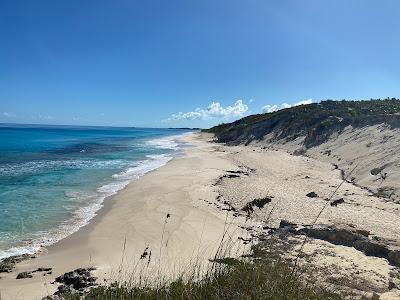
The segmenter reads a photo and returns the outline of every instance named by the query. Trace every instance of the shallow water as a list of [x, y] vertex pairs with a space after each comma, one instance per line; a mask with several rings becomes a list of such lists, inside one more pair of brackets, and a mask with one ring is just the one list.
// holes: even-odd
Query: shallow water
[[67, 236], [86, 224], [102, 206], [103, 200], [124, 187], [131, 181], [163, 165], [181, 152], [183, 145], [177, 140], [180, 135], [188, 132], [183, 130], [161, 129], [52, 126], [45, 127], [33, 126], [12, 126], [0, 125], [0, 259], [12, 255], [35, 252], [41, 246], [49, 245]]

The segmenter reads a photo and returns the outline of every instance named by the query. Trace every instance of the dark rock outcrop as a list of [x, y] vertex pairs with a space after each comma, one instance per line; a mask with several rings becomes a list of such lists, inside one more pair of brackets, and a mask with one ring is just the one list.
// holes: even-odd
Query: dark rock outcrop
[[314, 192], [311, 192], [305, 195], [308, 197], [313, 198], [317, 198], [318, 196], [319, 195]]
[[341, 204], [345, 202], [344, 199], [345, 198], [339, 198], [341, 199], [337, 199], [331, 202], [330, 205], [333, 206], [338, 206], [336, 205]]
[[359, 230], [349, 227], [319, 226], [298, 226], [295, 224], [282, 220], [280, 224], [280, 229], [284, 230], [293, 234], [302, 234], [314, 238], [319, 239], [338, 245], [352, 247], [362, 252], [366, 255], [387, 259], [389, 263], [397, 267], [400, 267], [400, 249], [395, 249], [390, 246], [388, 241], [381, 239], [371, 237], [367, 231]]
[[28, 259], [36, 257], [33, 255], [28, 254], [24, 254], [22, 255], [13, 256], [3, 259], [0, 263], [0, 273], [7, 273], [12, 271], [16, 264], [22, 261]]
[[375, 168], [370, 171], [371, 175], [375, 175], [373, 176], [380, 174], [385, 167], [386, 166], [383, 166]]
[[96, 285], [96, 277], [92, 276], [90, 272], [94, 270], [94, 268], [90, 268], [86, 269], [80, 268], [64, 274], [56, 278], [55, 281], [62, 284], [58, 289], [58, 291], [54, 294], [59, 295], [68, 292], [74, 292], [76, 291], [81, 292], [95, 285]]
[[22, 272], [18, 274], [16, 278], [16, 279], [20, 279], [31, 278], [33, 277], [31, 273], [32, 272]]
[[46, 273], [42, 275], [51, 274], [52, 272], [51, 273], [52, 268], [44, 267], [39, 267], [39, 268], [33, 271], [27, 271], [19, 273], [16, 278], [17, 279], [31, 278], [34, 276], [31, 274], [39, 272], [44, 272]]

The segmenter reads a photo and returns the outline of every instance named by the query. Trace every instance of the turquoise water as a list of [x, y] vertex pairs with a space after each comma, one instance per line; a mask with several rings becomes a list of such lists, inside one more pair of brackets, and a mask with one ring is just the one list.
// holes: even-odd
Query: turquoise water
[[180, 153], [183, 146], [177, 139], [180, 135], [188, 133], [183, 130], [126, 128], [53, 126], [49, 127], [29, 126], [14, 126], [0, 125], [0, 259], [12, 255], [35, 252], [42, 246], [52, 244], [82, 227], [95, 215], [105, 198], [116, 193], [130, 182], [163, 165]]

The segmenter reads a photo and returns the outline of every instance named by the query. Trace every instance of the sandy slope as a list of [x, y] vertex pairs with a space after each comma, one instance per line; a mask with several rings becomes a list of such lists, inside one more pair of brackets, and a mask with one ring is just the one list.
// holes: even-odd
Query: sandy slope
[[[320, 161], [328, 162], [336, 165], [347, 174], [351, 170], [356, 166], [357, 167], [351, 177], [355, 183], [376, 192], [382, 189], [387, 196], [387, 200], [400, 203], [400, 129], [391, 129], [385, 124], [378, 125], [354, 129], [350, 126], [346, 127], [342, 132], [333, 134], [328, 141], [318, 146], [306, 149], [302, 146], [303, 138], [301, 137], [295, 140], [288, 142], [284, 140], [274, 141], [275, 140], [271, 135], [266, 135], [262, 141], [253, 142], [252, 144], [262, 147], [279, 149], [291, 153], [300, 151], [305, 155], [316, 159]], [[371, 175], [371, 170], [376, 168], [383, 168], [379, 175]]]
[[[330, 161], [334, 155], [334, 163], [353, 167], [358, 161], [363, 161], [363, 166], [354, 173], [357, 178], [356, 183], [344, 182], [332, 200], [343, 198], [344, 203], [334, 206], [328, 205], [316, 223], [320, 226], [331, 225], [337, 227], [351, 228], [368, 232], [370, 239], [384, 240], [390, 249], [400, 250], [400, 206], [395, 199], [381, 198], [375, 196], [368, 190], [357, 185], [358, 184], [373, 183], [377, 185], [375, 176], [370, 175], [370, 169], [389, 162], [387, 183], [396, 189], [400, 188], [400, 181], [397, 181], [399, 171], [397, 167], [400, 152], [395, 152], [400, 144], [397, 137], [383, 145], [377, 137], [382, 135], [377, 128], [369, 128], [362, 137], [365, 142], [360, 143], [361, 133], [350, 129], [342, 135], [332, 139], [329, 143], [308, 151], [305, 156], [291, 155], [294, 150], [299, 149], [299, 145], [294, 142], [274, 145], [261, 142], [246, 146], [220, 146], [217, 150], [226, 154], [228, 159], [239, 167], [254, 170], [247, 175], [234, 178], [223, 178], [218, 185], [218, 192], [222, 201], [227, 200], [234, 208], [241, 209], [251, 200], [270, 196], [272, 200], [261, 209], [255, 208], [251, 217], [265, 222], [267, 227], [278, 227], [281, 219], [302, 225], [311, 224], [334, 191], [342, 182], [342, 173]], [[367, 256], [351, 247], [337, 246], [324, 241], [311, 239], [304, 251], [310, 255], [301, 262], [308, 268], [313, 268], [313, 272], [317, 279], [336, 285], [347, 291], [358, 291], [356, 295], [370, 295], [371, 291], [385, 294], [386, 299], [400, 299], [398, 270], [382, 258]], [[303, 240], [301, 236], [291, 237], [293, 244]], [[375, 135], [371, 146], [367, 147], [365, 141]], [[313, 198], [305, 196], [310, 192], [315, 192], [319, 197]], [[397, 287], [389, 292], [389, 284], [396, 282]], [[295, 245], [293, 253], [288, 253], [288, 256], [295, 255], [299, 247]], [[331, 149], [331, 156], [319, 153]]]

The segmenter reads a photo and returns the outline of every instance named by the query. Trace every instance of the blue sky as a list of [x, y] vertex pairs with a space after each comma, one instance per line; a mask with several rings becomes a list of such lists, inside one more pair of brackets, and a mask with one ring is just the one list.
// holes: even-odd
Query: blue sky
[[0, 122], [167, 127], [184, 126], [205, 127], [235, 119], [248, 114], [271, 110], [305, 100], [338, 99], [365, 99], [382, 97], [400, 97], [400, 1], [344, 0], [327, 1], [319, 0], [293, 0], [289, 1], [245, 0], [207, 0], [85, 1], [16, 1], [0, 0]]

